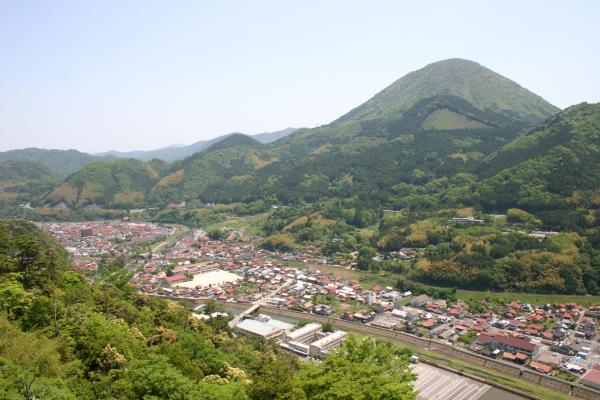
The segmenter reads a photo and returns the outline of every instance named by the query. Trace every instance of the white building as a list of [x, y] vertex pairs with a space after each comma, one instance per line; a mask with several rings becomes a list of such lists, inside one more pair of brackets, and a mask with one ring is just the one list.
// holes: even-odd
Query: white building
[[236, 328], [241, 331], [248, 334], [261, 337], [266, 339], [274, 338], [282, 334], [282, 330], [268, 325], [266, 323], [249, 319], [247, 319], [237, 324]]
[[327, 355], [329, 350], [338, 346], [344, 341], [347, 335], [346, 331], [340, 331], [338, 330], [314, 342], [309, 344], [309, 352], [310, 356], [320, 358], [325, 358]]
[[284, 342], [294, 342], [307, 344], [316, 340], [317, 336], [322, 330], [321, 324], [315, 323], [310, 323], [285, 335]]

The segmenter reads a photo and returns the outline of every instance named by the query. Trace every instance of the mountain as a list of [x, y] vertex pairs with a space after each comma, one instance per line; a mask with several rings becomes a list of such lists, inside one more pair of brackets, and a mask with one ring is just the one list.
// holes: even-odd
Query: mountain
[[241, 134], [232, 134], [222, 140], [213, 144], [208, 148], [185, 159], [174, 163], [171, 167], [169, 173], [156, 186], [150, 195], [151, 201], [158, 204], [163, 204], [173, 201], [214, 201], [214, 196], [210, 196], [216, 189], [230, 182], [244, 182], [257, 170], [279, 160], [274, 156], [269, 154], [264, 145], [251, 137]]
[[353, 120], [361, 120], [377, 118], [394, 118], [404, 113], [420, 100], [434, 96], [443, 95], [450, 95], [462, 98], [478, 109], [484, 111], [488, 110], [518, 120], [528, 123], [538, 123], [557, 112], [558, 108], [514, 82], [475, 62], [456, 58], [441, 61], [430, 64], [401, 78], [366, 102], [338, 119], [339, 122]]
[[157, 161], [149, 163], [133, 159], [119, 159], [112, 161], [95, 161], [88, 164], [70, 176], [59, 186], [44, 196], [41, 201], [45, 204], [52, 206], [63, 204], [71, 208], [94, 207], [119, 208], [135, 208], [144, 205], [146, 195], [160, 179], [166, 164]]
[[[128, 153], [139, 158], [160, 158], [170, 160], [191, 154], [169, 166], [163, 164], [156, 167], [142, 162], [128, 165], [144, 172], [153, 171], [140, 187], [121, 185], [113, 176], [111, 163], [94, 163], [93, 168], [84, 168], [68, 178], [62, 186], [48, 195], [45, 200], [54, 205], [63, 201], [72, 208], [95, 204], [102, 206], [132, 206], [137, 203], [163, 205], [176, 201], [187, 201], [191, 204], [210, 202], [252, 201], [272, 197], [284, 202], [303, 201], [311, 202], [333, 197], [370, 196], [388, 204], [399, 199], [399, 194], [407, 194], [412, 202], [420, 200], [419, 188], [446, 179], [444, 185], [451, 185], [448, 180], [460, 174], [492, 176], [495, 152], [514, 140], [522, 130], [527, 130], [559, 110], [515, 83], [474, 62], [456, 59], [431, 64], [400, 79], [365, 103], [327, 125], [312, 129], [287, 130], [257, 136], [265, 142], [284, 136], [271, 144], [264, 144], [254, 138], [241, 134], [232, 134], [182, 147], [171, 147], [150, 152]], [[405, 199], [396, 206], [408, 204]]]
[[574, 204], [593, 203], [600, 192], [600, 114], [600, 104], [591, 104], [584, 103], [568, 108], [539, 125], [523, 132], [516, 138], [489, 156], [478, 169], [483, 180], [478, 189], [483, 202], [488, 207], [501, 209], [510, 206], [518, 206], [533, 210], [563, 203], [565, 199]]
[[[231, 134], [222, 135], [215, 138], [196, 142], [190, 145], [173, 145], [158, 149], [146, 151], [139, 151], [121, 152], [113, 151], [96, 154], [99, 156], [109, 156], [121, 158], [135, 158], [143, 160], [160, 159], [166, 161], [171, 162], [183, 159], [196, 153], [208, 148], [213, 144], [218, 142], [230, 136], [239, 133], [229, 133]], [[254, 135], [247, 135], [264, 144], [274, 142], [290, 134], [296, 130], [295, 128], [287, 128], [279, 131], [261, 133]]]
[[[510, 80], [474, 62], [460, 59], [452, 59], [434, 63], [401, 78], [366, 102], [329, 124], [313, 129], [300, 129], [273, 145], [282, 157], [294, 157], [313, 152], [330, 151], [335, 148], [345, 151], [361, 151], [403, 134], [413, 134], [418, 131], [468, 129], [473, 130], [489, 128], [510, 127], [516, 131], [540, 122], [559, 111], [559, 109]], [[389, 129], [381, 129], [386, 124]]]
[[23, 160], [7, 160], [5, 161], [0, 161], [0, 204], [5, 203], [13, 204], [23, 202], [31, 202], [35, 196], [39, 195], [49, 190], [60, 183], [61, 178], [51, 170], [40, 163]]
[[28, 148], [24, 149], [12, 150], [4, 152], [0, 152], [0, 161], [13, 160], [23, 160], [36, 162], [45, 166], [60, 176], [65, 177], [81, 168], [83, 166], [97, 158], [89, 154], [73, 150], [61, 150], [51, 149], [51, 150], [35, 148]]
[[251, 135], [254, 139], [264, 144], [272, 143], [293, 133], [297, 129], [289, 127], [282, 130], [272, 132], [268, 132]]
[[548, 117], [558, 109], [511, 81], [471, 61], [453, 59], [433, 64], [402, 78], [364, 104], [328, 125], [312, 129], [300, 129], [269, 145], [263, 146], [240, 135], [232, 135], [181, 162], [176, 162], [170, 171], [151, 192], [151, 202], [163, 205], [173, 200], [211, 202], [252, 201], [272, 196], [284, 202], [302, 200], [312, 202], [325, 198], [361, 195], [379, 196], [383, 199], [393, 197], [393, 188], [402, 184], [416, 186], [461, 173], [473, 173], [485, 158], [514, 139], [519, 132]]

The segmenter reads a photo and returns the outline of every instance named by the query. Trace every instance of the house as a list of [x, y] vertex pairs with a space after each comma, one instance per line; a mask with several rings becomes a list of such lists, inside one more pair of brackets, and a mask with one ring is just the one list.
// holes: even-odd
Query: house
[[526, 354], [533, 354], [537, 346], [525, 339], [517, 337], [510, 336], [496, 335], [492, 340], [492, 347], [498, 348], [502, 350], [506, 350], [518, 352], [523, 352]]
[[548, 374], [552, 372], [553, 368], [552, 367], [538, 362], [532, 361], [529, 366], [536, 371], [544, 374]]
[[188, 281], [189, 280], [185, 275], [181, 275], [178, 274], [174, 275], [165, 277], [165, 281], [170, 284]]
[[431, 318], [426, 320], [425, 320], [420, 323], [421, 326], [427, 329], [432, 329], [437, 323], [437, 321], [435, 319]]
[[313, 309], [313, 313], [324, 316], [328, 316], [332, 315], [335, 311], [335, 308], [329, 305], [325, 304], [316, 304]]
[[425, 294], [424, 294], [417, 296], [412, 300], [411, 305], [414, 307], [419, 308], [426, 304], [431, 300], [429, 296]]
[[520, 352], [531, 356], [535, 351], [537, 347], [536, 345], [523, 338], [501, 334], [497, 334], [495, 335], [483, 332], [475, 339], [475, 344], [489, 347], [494, 350], [498, 350], [510, 352]]
[[580, 381], [583, 385], [596, 389], [600, 389], [600, 370], [595, 369], [591, 369], [582, 377]]

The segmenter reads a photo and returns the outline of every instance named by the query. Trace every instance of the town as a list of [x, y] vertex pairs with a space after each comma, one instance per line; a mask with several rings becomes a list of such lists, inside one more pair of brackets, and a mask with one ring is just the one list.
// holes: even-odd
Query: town
[[[176, 227], [151, 224], [105, 223], [63, 223], [41, 224], [42, 228], [59, 240], [70, 253], [76, 267], [83, 257], [90, 260], [105, 254], [126, 255], [136, 243], [155, 243], [153, 249], [132, 261], [135, 267], [131, 282], [140, 292], [182, 300], [215, 301], [227, 308], [231, 304], [260, 307], [316, 315], [430, 339], [486, 357], [594, 388], [600, 388], [600, 355], [598, 323], [600, 307], [582, 305], [572, 302], [561, 304], [528, 304], [516, 300], [501, 304], [483, 300], [475, 304], [459, 300], [453, 302], [386, 286], [360, 284], [360, 279], [343, 278], [349, 267], [336, 266], [312, 247], [293, 253], [273, 253], [260, 248], [231, 227], [223, 239], [212, 240], [202, 228], [175, 235]], [[299, 327], [261, 314], [255, 317], [250, 313], [241, 317], [233, 325], [238, 332], [278, 341], [282, 347], [303, 357], [322, 358], [345, 339], [346, 332], [316, 323], [309, 323]], [[92, 267], [85, 270], [92, 275], [98, 272]], [[197, 313], [202, 318], [212, 317]]]

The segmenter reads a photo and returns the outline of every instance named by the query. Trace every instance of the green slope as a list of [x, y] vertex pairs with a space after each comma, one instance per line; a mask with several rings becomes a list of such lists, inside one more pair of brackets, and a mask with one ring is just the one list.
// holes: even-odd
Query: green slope
[[89, 164], [70, 176], [57, 188], [44, 196], [43, 203], [51, 206], [61, 203], [73, 208], [79, 208], [87, 206], [96, 206], [110, 208], [133, 208], [145, 205], [145, 196], [160, 179], [162, 171], [156, 167], [163, 166], [162, 162], [149, 163], [132, 159], [120, 159], [113, 161], [96, 161]]
[[4, 152], [0, 152], [0, 161], [13, 160], [33, 161], [42, 164], [60, 176], [65, 177], [78, 170], [83, 166], [97, 158], [89, 154], [80, 152], [76, 150], [52, 150], [33, 148], [26, 149], [12, 150]]
[[205, 150], [172, 165], [169, 172], [156, 186], [150, 194], [151, 201], [156, 204], [163, 204], [173, 201], [212, 201], [214, 197], [209, 194], [216, 188], [231, 182], [241, 183], [249, 179], [254, 172], [277, 160], [277, 159], [263, 151], [265, 146], [259, 142], [247, 136], [240, 134], [233, 134]]
[[483, 202], [488, 206], [503, 207], [508, 204], [534, 208], [539, 208], [551, 203], [558, 204], [577, 193], [577, 199], [571, 200], [590, 203], [600, 187], [600, 104], [590, 104], [584, 103], [569, 108], [536, 127], [524, 132], [511, 142], [505, 145], [480, 166], [481, 176], [486, 179], [480, 184], [479, 191]]
[[52, 171], [39, 163], [21, 160], [10, 160], [6, 161], [0, 161], [0, 203], [9, 204], [32, 201], [36, 196], [45, 192], [60, 183], [60, 178]]

